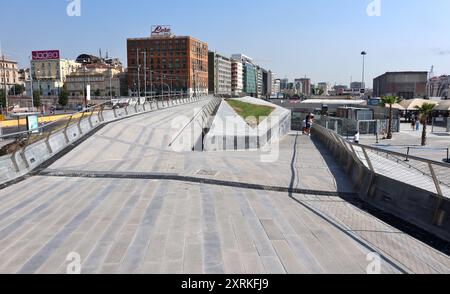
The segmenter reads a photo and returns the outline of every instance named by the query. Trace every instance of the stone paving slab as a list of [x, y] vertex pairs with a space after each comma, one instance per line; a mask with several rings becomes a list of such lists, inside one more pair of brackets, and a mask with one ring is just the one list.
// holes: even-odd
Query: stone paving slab
[[[293, 133], [282, 140], [278, 146], [279, 157], [270, 163], [262, 161], [263, 152], [174, 152], [168, 147], [168, 143], [177, 130], [169, 128], [171, 120], [178, 115], [193, 112], [187, 105], [129, 119], [108, 125], [51, 166], [52, 170], [69, 170], [107, 172], [166, 173], [199, 178], [198, 182], [161, 180], [35, 176], [0, 191], [0, 245], [0, 273], [65, 273], [69, 264], [65, 259], [72, 251], [81, 254], [82, 273], [291, 273], [365, 273], [368, 265], [367, 254], [375, 250], [386, 258], [382, 263], [382, 273], [398, 273], [404, 271], [423, 273], [449, 273], [450, 262], [447, 256], [396, 230], [336, 196], [323, 196], [325, 192], [352, 192], [352, 187], [344, 173], [321, 152], [310, 139]], [[312, 195], [249, 189], [245, 184], [250, 184], [316, 190]], [[202, 178], [242, 183], [242, 187], [201, 183]]]

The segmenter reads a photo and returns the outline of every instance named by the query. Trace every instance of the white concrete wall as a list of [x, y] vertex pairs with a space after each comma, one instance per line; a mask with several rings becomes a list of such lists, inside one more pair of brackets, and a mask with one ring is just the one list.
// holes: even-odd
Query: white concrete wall
[[0, 184], [4, 184], [17, 178], [27, 174], [32, 171], [64, 149], [82, 138], [93, 131], [97, 127], [101, 125], [116, 121], [120, 119], [154, 111], [164, 108], [173, 107], [180, 104], [184, 104], [193, 102], [206, 98], [204, 97], [190, 98], [183, 99], [177, 102], [157, 102], [147, 103], [144, 105], [130, 106], [126, 109], [118, 109], [114, 111], [104, 111], [102, 115], [96, 114], [92, 115], [91, 120], [87, 117], [82, 120], [78, 128], [78, 124], [74, 124], [68, 127], [66, 132], [60, 130], [51, 135], [48, 146], [45, 139], [38, 141], [12, 155], [7, 155], [0, 157]]
[[242, 150], [253, 150], [262, 148], [269, 143], [275, 142], [280, 139], [290, 131], [291, 127], [291, 112], [288, 110], [260, 99], [249, 97], [235, 99], [243, 102], [274, 107], [275, 109], [268, 118], [264, 120], [255, 128], [251, 127], [242, 117], [238, 115], [228, 103], [222, 103], [215, 117], [210, 130], [205, 139], [205, 151], [219, 151]]

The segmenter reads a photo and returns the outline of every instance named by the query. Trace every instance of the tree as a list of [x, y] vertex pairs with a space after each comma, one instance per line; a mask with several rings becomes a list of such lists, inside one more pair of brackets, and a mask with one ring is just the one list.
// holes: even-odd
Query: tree
[[435, 107], [435, 105], [431, 103], [425, 103], [421, 106], [416, 106], [417, 111], [418, 110], [420, 117], [420, 121], [423, 126], [422, 136], [421, 143], [422, 147], [427, 145], [427, 126], [429, 118], [430, 115]]
[[33, 91], [33, 98], [34, 106], [35, 108], [39, 108], [42, 104], [41, 103], [41, 95], [40, 91]]
[[58, 104], [63, 107], [66, 107], [68, 105], [69, 99], [69, 92], [64, 88], [62, 88], [59, 95]]
[[393, 137], [392, 131], [393, 111], [393, 105], [399, 102], [399, 98], [395, 96], [385, 96], [381, 98], [381, 104], [384, 108], [385, 107], [389, 105], [389, 109], [388, 126], [388, 130], [387, 139], [392, 139]]
[[101, 96], [101, 92], [100, 89], [98, 89], [94, 91], [94, 96], [99, 97], [97, 96]]
[[4, 89], [0, 89], [0, 108], [5, 108], [6, 106], [6, 100], [5, 91]]
[[321, 96], [326, 92], [321, 88], [312, 88], [312, 94], [317, 96]]
[[24, 86], [19, 84], [14, 84], [16, 85], [13, 85], [9, 91], [9, 95], [22, 95], [25, 90], [25, 87]]

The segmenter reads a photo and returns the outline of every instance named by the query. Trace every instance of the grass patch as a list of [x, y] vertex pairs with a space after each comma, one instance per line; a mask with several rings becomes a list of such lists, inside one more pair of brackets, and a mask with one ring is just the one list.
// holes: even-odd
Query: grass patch
[[[274, 107], [262, 105], [253, 104], [230, 99], [226, 100], [231, 107], [242, 117], [243, 117], [245, 121], [251, 125], [258, 125], [262, 120], [270, 115], [275, 109]], [[254, 117], [257, 121], [252, 121], [248, 118]]]

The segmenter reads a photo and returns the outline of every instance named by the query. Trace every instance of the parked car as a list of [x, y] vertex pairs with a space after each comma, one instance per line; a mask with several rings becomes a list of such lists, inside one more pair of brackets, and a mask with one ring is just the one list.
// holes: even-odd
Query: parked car
[[113, 109], [116, 109], [125, 108], [129, 106], [129, 103], [127, 102], [125, 103], [116, 103], [113, 107]]

